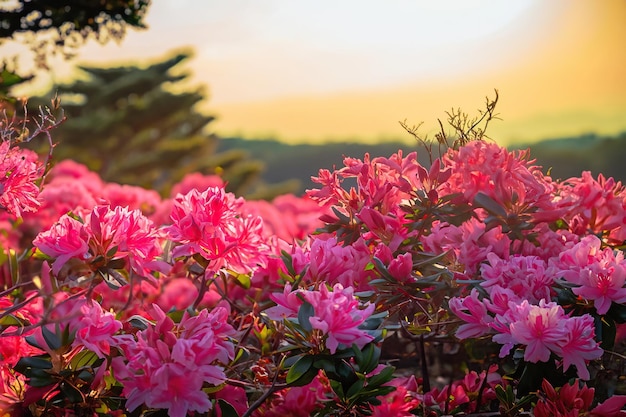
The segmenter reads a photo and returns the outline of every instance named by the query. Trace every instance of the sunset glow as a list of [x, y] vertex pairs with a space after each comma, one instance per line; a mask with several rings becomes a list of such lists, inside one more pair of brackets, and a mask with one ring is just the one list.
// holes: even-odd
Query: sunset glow
[[[447, 110], [459, 107], [471, 113], [482, 107], [486, 96], [493, 97], [494, 88], [500, 91], [499, 113], [503, 121], [493, 125], [491, 135], [501, 144], [592, 132], [611, 134], [626, 130], [626, 28], [626, 3], [620, 0], [588, 2], [521, 0], [506, 2], [493, 0], [397, 1], [288, 2], [276, 0], [256, 1], [202, 2], [166, 0], [155, 1], [148, 14], [146, 31], [130, 32], [121, 44], [89, 45], [80, 50], [78, 62], [116, 64], [156, 59], [177, 48], [192, 47], [196, 57], [188, 64], [196, 83], [208, 86], [211, 100], [204, 107], [219, 119], [210, 126], [223, 136], [238, 135], [251, 139], [272, 137], [291, 142], [341, 140], [373, 141], [408, 138], [397, 122], [406, 119], [411, 125], [424, 121], [423, 133], [432, 133]], [[59, 63], [52, 77], [58, 80], [70, 73], [70, 64]]]

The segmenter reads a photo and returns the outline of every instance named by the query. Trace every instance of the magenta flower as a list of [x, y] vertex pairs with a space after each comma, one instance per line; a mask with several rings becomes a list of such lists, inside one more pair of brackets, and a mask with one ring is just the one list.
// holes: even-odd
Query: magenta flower
[[242, 273], [250, 272], [259, 264], [263, 264], [268, 253], [268, 247], [263, 236], [263, 227], [261, 218], [243, 215], [241, 211], [242, 199], [236, 199], [233, 194], [225, 192], [223, 188], [211, 187], [203, 192], [192, 190], [184, 196], [179, 194], [174, 201], [171, 214], [172, 225], [166, 229], [171, 240], [179, 244], [172, 252], [174, 257], [189, 256], [196, 254], [211, 262], [210, 267], [211, 272], [227, 269]]
[[101, 358], [110, 355], [110, 346], [115, 343], [113, 337], [122, 327], [122, 323], [114, 318], [116, 317], [110, 312], [104, 312], [99, 304], [91, 300], [84, 303], [80, 308], [81, 315], [75, 325], [76, 331], [74, 345], [82, 345], [95, 353]]
[[[77, 259], [85, 264], [85, 269], [93, 268], [94, 271], [105, 263], [115, 260], [124, 260], [130, 270], [142, 277], [153, 279], [152, 271], [166, 272], [168, 268], [167, 264], [156, 259], [161, 253], [160, 238], [151, 221], [141, 214], [139, 210], [130, 211], [124, 207], [117, 207], [112, 209], [108, 206], [97, 206], [90, 212], [85, 215], [86, 220], [85, 224], [68, 215], [64, 215], [54, 224], [50, 230], [41, 233], [34, 239], [33, 243], [40, 251], [54, 259], [52, 266], [52, 272], [57, 276], [62, 268], [70, 259]], [[89, 264], [94, 261], [94, 265]]]
[[220, 364], [225, 364], [234, 358], [234, 347], [230, 339], [236, 331], [226, 322], [228, 315], [225, 309], [218, 306], [212, 313], [205, 310], [193, 317], [186, 313], [179, 324], [174, 323], [158, 306], [154, 305], [151, 313], [156, 321], [155, 325], [137, 333], [136, 338], [129, 335], [116, 336], [115, 340], [123, 355], [113, 359], [112, 366], [116, 377], [124, 386], [123, 393], [127, 400], [126, 407], [131, 411], [144, 403], [147, 407], [168, 409], [170, 416], [183, 417], [191, 410], [204, 413], [210, 410], [212, 405], [207, 395], [202, 389], [207, 384], [218, 386], [225, 382], [226, 377]]
[[469, 296], [463, 298], [453, 297], [449, 302], [449, 306], [452, 312], [467, 323], [461, 325], [456, 332], [456, 336], [461, 339], [471, 338], [481, 336], [491, 331], [490, 324], [494, 320], [489, 314], [486, 306], [478, 296], [478, 290], [473, 289]]
[[38, 161], [37, 156], [33, 151], [12, 147], [9, 141], [3, 141], [0, 144], [0, 206], [17, 217], [22, 217], [23, 212], [36, 212], [40, 206], [39, 195], [39, 188], [35, 182], [39, 180], [43, 173], [42, 165]]
[[360, 349], [375, 338], [365, 331], [358, 328], [375, 310], [375, 304], [368, 304], [364, 309], [360, 309], [358, 300], [353, 295], [353, 289], [349, 287], [344, 289], [341, 284], [336, 284], [330, 292], [325, 285], [321, 285], [319, 293], [310, 292], [305, 295], [306, 299], [313, 305], [315, 313], [310, 319], [310, 324], [314, 329], [318, 329], [328, 336], [326, 340], [326, 346], [334, 355], [340, 343], [348, 347], [355, 343]]
[[53, 274], [58, 275], [61, 269], [70, 259], [75, 258], [86, 261], [93, 256], [89, 251], [89, 232], [82, 223], [67, 215], [64, 215], [47, 231], [40, 233], [33, 241], [33, 245], [46, 255], [54, 259], [52, 266], [52, 270]]

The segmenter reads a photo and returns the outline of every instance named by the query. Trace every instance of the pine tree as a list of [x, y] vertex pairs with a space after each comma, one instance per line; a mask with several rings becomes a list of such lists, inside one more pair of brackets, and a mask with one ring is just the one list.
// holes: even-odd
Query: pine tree
[[[108, 68], [89, 66], [79, 66], [86, 76], [69, 84], [54, 86], [42, 102], [49, 102], [49, 95], [58, 94], [68, 120], [55, 131], [59, 144], [54, 151], [54, 160], [73, 159], [85, 164], [108, 181], [137, 185], [158, 190], [167, 195], [172, 184], [189, 172], [220, 173], [228, 183], [227, 189], [240, 195], [252, 191], [251, 187], [264, 167], [262, 162], [251, 160], [244, 150], [215, 154], [219, 138], [205, 131], [214, 118], [202, 113], [195, 107], [207, 97], [203, 88], [182, 88], [189, 75], [179, 70], [179, 65], [190, 57], [190, 52], [180, 52], [147, 66], [123, 66]], [[281, 187], [279, 191], [290, 191]]]

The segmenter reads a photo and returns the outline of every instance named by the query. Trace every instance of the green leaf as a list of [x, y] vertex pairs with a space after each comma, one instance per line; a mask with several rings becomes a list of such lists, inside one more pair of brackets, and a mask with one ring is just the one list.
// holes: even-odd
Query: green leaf
[[61, 382], [60, 387], [61, 391], [63, 392], [70, 403], [80, 403], [84, 402], [85, 398], [81, 391], [78, 388], [71, 384], [66, 382]]
[[238, 285], [245, 289], [249, 289], [251, 285], [251, 279], [249, 275], [244, 274], [240, 274], [236, 276], [236, 281]]
[[313, 366], [317, 369], [322, 369], [328, 373], [332, 373], [336, 372], [335, 366], [334, 362], [326, 357], [321, 357], [323, 358], [319, 358], [314, 361]]
[[7, 327], [11, 326], [15, 326], [22, 327], [29, 324], [27, 321], [23, 320], [12, 314], [8, 314], [0, 318], [0, 326]]
[[76, 370], [86, 366], [90, 366], [94, 364], [98, 358], [97, 354], [91, 351], [87, 350], [83, 350], [74, 356], [70, 362], [71, 369]]
[[139, 315], [132, 315], [128, 320], [129, 324], [134, 327], [141, 330], [145, 330], [146, 329], [152, 325], [149, 320]]
[[27, 336], [24, 338], [28, 344], [41, 350], [44, 350], [42, 346], [40, 346], [35, 337], [31, 335], [32, 336]]
[[393, 378], [393, 374], [395, 370], [395, 368], [391, 366], [386, 366], [383, 370], [369, 378], [367, 382], [368, 382], [368, 388], [372, 387], [377, 387], [382, 385], [388, 382]]
[[51, 375], [50, 376], [44, 377], [37, 377], [29, 378], [27, 382], [28, 385], [34, 387], [45, 387], [54, 384], [55, 382]]
[[315, 314], [314, 307], [309, 302], [305, 301], [300, 307], [298, 313], [298, 322], [303, 329], [308, 332], [312, 331], [312, 326], [309, 319]]
[[310, 355], [304, 355], [293, 364], [290, 368], [287, 374], [286, 379], [287, 384], [294, 384], [299, 380], [304, 377], [307, 372], [313, 368], [314, 357]]
[[379, 347], [372, 343], [367, 344], [362, 351], [363, 357], [362, 363], [358, 364], [359, 366], [359, 371], [366, 374], [374, 370], [378, 365], [381, 352]]
[[621, 324], [626, 323], [626, 305], [613, 302], [607, 314], [609, 316], [614, 319], [615, 322]]
[[507, 214], [504, 208], [498, 203], [486, 194], [479, 192], [475, 197], [473, 203], [474, 205], [485, 209], [491, 214], [500, 218], [506, 218]]
[[219, 399], [217, 402], [219, 407], [221, 411], [221, 415], [224, 417], [239, 417], [239, 415], [236, 410], [230, 403], [223, 399]]
[[373, 330], [377, 329], [381, 326], [388, 314], [385, 310], [384, 312], [373, 314], [364, 321], [358, 328], [364, 330]]
[[53, 365], [48, 358], [34, 356], [30, 357], [26, 357], [20, 358], [14, 368], [16, 371], [25, 375], [28, 370], [32, 368], [35, 369], [52, 369]]
[[43, 337], [46, 342], [48, 346], [51, 350], [58, 350], [62, 345], [61, 338], [55, 333], [54, 333], [44, 326], [41, 327]]
[[365, 380], [361, 378], [358, 379], [358, 380], [351, 385], [345, 394], [348, 399], [352, 398], [356, 396], [360, 393], [363, 388], [365, 384]]

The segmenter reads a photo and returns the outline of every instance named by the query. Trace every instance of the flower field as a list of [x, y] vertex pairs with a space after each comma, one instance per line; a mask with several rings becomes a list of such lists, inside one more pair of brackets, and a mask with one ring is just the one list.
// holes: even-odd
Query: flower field
[[320, 171], [304, 198], [286, 194], [271, 201], [249, 201], [226, 192], [221, 177], [190, 174], [165, 199], [152, 190], [106, 182], [85, 167], [67, 159], [52, 166], [7, 134], [0, 146], [0, 408], [2, 416], [434, 416], [452, 415], [619, 416], [625, 412], [626, 264], [622, 250], [626, 241], [626, 189], [617, 181], [585, 172], [579, 177], [556, 181], [534, 164], [528, 152], [511, 152], [487, 140], [461, 141], [447, 147], [426, 167], [417, 162], [417, 152], [380, 157], [346, 157], [342, 168]]

